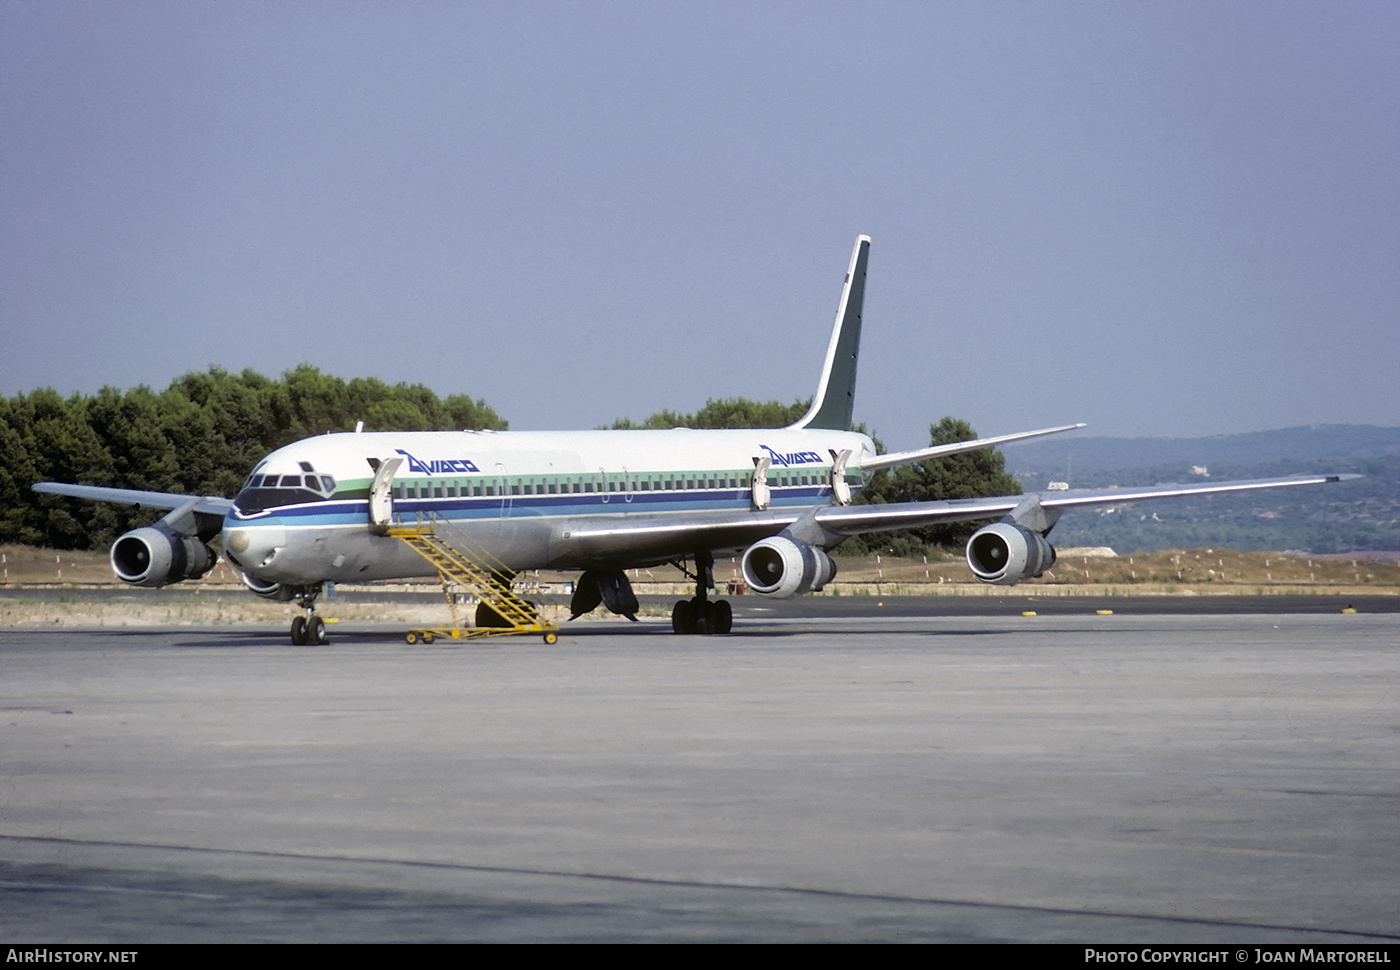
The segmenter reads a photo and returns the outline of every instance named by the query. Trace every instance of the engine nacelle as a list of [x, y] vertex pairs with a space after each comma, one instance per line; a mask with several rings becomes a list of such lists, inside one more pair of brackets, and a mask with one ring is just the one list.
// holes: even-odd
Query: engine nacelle
[[296, 594], [296, 588], [275, 582], [265, 583], [245, 573], [240, 573], [240, 578], [246, 588], [260, 597], [279, 602], [290, 602]]
[[998, 522], [975, 532], [966, 546], [966, 561], [978, 580], [985, 583], [1001, 585], [1014, 585], [1026, 579], [1036, 577], [1053, 566], [1056, 560], [1055, 550], [1043, 536], [1036, 532], [1008, 522]]
[[785, 598], [811, 590], [819, 590], [836, 575], [836, 564], [824, 550], [806, 543], [783, 536], [776, 536], [756, 543], [747, 549], [743, 555], [741, 567], [744, 580], [753, 591], [762, 595]]
[[158, 523], [123, 534], [111, 547], [110, 560], [114, 572], [123, 582], [142, 587], [159, 587], [202, 576], [215, 565], [217, 558], [209, 546], [195, 536], [178, 534]]

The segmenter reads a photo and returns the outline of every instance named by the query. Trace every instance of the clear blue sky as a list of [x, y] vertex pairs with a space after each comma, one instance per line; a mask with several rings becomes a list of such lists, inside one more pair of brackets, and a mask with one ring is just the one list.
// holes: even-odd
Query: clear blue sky
[[925, 444], [929, 422], [953, 413], [988, 435], [1082, 419], [1099, 435], [1190, 436], [1329, 422], [1400, 423], [1400, 4], [1385, 2], [765, 3], [93, 2], [0, 0], [0, 393], [153, 385], [213, 364], [275, 375], [304, 361], [343, 377], [370, 375], [484, 398], [518, 429], [582, 428], [733, 395], [790, 401], [811, 394], [854, 236], [873, 240], [856, 413], [896, 449]]

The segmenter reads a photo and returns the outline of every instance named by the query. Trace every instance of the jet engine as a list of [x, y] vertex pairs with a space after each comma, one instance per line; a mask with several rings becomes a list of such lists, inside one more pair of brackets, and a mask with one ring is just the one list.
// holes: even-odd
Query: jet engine
[[1053, 566], [1056, 560], [1055, 550], [1043, 536], [1036, 532], [1009, 522], [998, 522], [978, 530], [970, 539], [966, 548], [966, 561], [978, 580], [985, 583], [1001, 585], [1014, 585], [1026, 579], [1036, 577]]
[[744, 580], [753, 591], [762, 595], [784, 598], [809, 591], [819, 590], [836, 575], [836, 565], [829, 555], [820, 548], [786, 536], [780, 535], [760, 541], [749, 547], [743, 555], [741, 567]]
[[274, 582], [265, 583], [251, 576], [245, 572], [240, 572], [239, 576], [246, 588], [260, 597], [279, 602], [289, 602], [296, 596], [297, 588]]
[[116, 540], [110, 550], [110, 562], [115, 573], [123, 582], [142, 587], [159, 587], [202, 576], [216, 564], [216, 556], [208, 545], [196, 536], [180, 534], [166, 527], [163, 522], [128, 532]]

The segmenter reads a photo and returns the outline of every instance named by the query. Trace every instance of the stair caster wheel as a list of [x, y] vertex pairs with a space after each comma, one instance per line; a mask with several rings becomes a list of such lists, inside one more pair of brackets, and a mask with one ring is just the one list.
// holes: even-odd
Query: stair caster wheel
[[548, 632], [543, 635], [544, 642], [551, 645], [557, 643], [558, 637], [556, 633], [552, 632]]

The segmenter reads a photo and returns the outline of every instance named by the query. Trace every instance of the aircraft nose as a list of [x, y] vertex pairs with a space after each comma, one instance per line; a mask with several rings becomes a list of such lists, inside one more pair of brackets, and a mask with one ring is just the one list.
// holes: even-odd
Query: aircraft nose
[[286, 543], [286, 531], [282, 526], [254, 526], [240, 525], [224, 533], [225, 549], [230, 559], [244, 570], [254, 570], [270, 566]]

